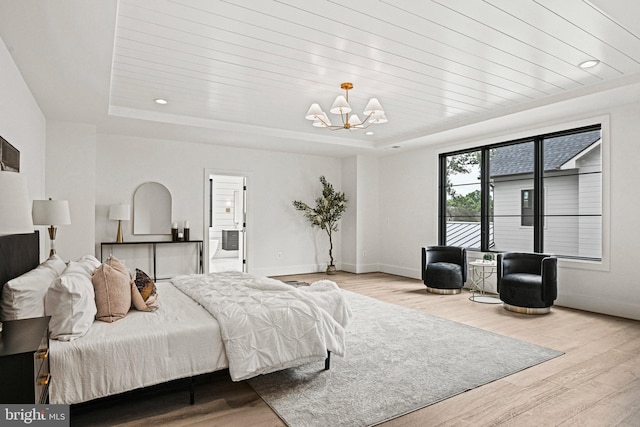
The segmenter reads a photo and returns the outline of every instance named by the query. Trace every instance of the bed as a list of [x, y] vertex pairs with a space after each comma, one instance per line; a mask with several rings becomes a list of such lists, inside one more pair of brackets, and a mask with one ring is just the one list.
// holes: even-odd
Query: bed
[[[325, 361], [326, 370], [330, 353], [344, 355], [344, 329], [349, 321], [350, 311], [335, 282], [320, 281], [307, 287], [295, 288], [275, 280], [231, 272], [217, 274], [180, 276], [165, 282], [156, 283], [159, 307], [154, 311], [130, 311], [122, 319], [109, 323], [92, 319], [86, 331], [70, 338], [50, 339], [50, 367], [51, 373], [50, 404], [76, 404], [170, 381], [228, 369], [233, 380], [237, 381], [304, 363]], [[39, 241], [37, 233], [0, 237], [0, 260], [11, 258], [11, 262], [0, 261], [0, 285], [40, 270], [52, 259], [39, 263]], [[79, 261], [66, 263], [64, 273], [59, 273], [47, 290], [47, 301], [52, 290], [70, 269], [90, 271], [94, 264], [88, 268]], [[4, 288], [0, 307], [4, 310], [8, 305]], [[302, 312], [300, 317], [288, 318], [289, 312]], [[65, 303], [78, 297], [65, 296]], [[53, 316], [49, 329], [56, 325]], [[47, 269], [49, 281], [53, 273]]]

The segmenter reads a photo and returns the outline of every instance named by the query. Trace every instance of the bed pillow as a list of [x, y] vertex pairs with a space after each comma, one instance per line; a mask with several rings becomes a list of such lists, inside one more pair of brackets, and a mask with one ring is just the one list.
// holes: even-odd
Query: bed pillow
[[77, 260], [78, 264], [85, 269], [90, 276], [94, 273], [97, 268], [102, 264], [95, 256], [91, 255], [86, 255]]
[[135, 309], [142, 311], [153, 311], [158, 308], [157, 297], [157, 289], [155, 284], [151, 278], [143, 271], [139, 269], [136, 269], [134, 279], [131, 284], [131, 288], [132, 304]]
[[113, 322], [125, 317], [131, 306], [131, 282], [129, 274], [123, 262], [114, 257], [109, 257], [105, 262], [96, 269], [91, 278], [95, 294], [95, 301], [97, 310], [96, 319], [107, 322]]
[[67, 267], [63, 260], [54, 254], [35, 268], [27, 272], [20, 276], [9, 281], [3, 286], [0, 307], [0, 320], [13, 320], [44, 316], [44, 300], [48, 288], [64, 270]]
[[45, 298], [45, 314], [51, 317], [49, 324], [50, 338], [65, 341], [70, 341], [84, 336], [91, 326], [95, 318], [96, 310], [94, 291], [90, 276], [87, 271], [86, 265], [71, 261], [63, 272], [48, 289]]

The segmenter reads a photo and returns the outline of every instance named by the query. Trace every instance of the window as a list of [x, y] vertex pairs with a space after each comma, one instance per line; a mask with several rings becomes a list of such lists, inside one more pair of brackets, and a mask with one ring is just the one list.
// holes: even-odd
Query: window
[[533, 206], [533, 189], [528, 189], [526, 190], [521, 190], [521, 226], [533, 226], [534, 211]]
[[440, 244], [459, 246], [482, 251], [519, 251], [552, 253], [561, 257], [597, 260], [602, 259], [602, 198], [601, 131], [599, 125], [556, 133], [537, 136], [440, 155], [439, 224]]

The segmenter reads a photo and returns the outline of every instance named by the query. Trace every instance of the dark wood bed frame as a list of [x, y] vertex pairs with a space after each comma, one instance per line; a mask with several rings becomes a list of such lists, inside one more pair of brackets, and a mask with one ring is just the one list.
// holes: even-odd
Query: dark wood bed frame
[[40, 247], [39, 232], [35, 231], [34, 233], [9, 235], [0, 236], [0, 299], [1, 297], [1, 289], [6, 282], [23, 274], [38, 266], [40, 262], [39, 258], [40, 254], [39, 251]]

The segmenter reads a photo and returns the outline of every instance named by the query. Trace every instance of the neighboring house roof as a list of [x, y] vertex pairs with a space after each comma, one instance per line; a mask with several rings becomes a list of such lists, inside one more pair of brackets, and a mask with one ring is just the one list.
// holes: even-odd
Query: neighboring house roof
[[[593, 144], [600, 140], [600, 130], [586, 132], [550, 138], [545, 141], [552, 143], [545, 146], [544, 155], [544, 171], [560, 170], [562, 165]], [[518, 174], [528, 174], [533, 173], [533, 143], [523, 143], [497, 148], [491, 160], [490, 175], [493, 177]]]
[[[481, 248], [481, 243], [480, 222], [454, 222], [446, 221], [446, 227], [447, 245], [452, 246], [456, 246], [470, 248]], [[493, 224], [491, 221], [490, 226], [490, 247], [494, 247], [494, 235]]]

